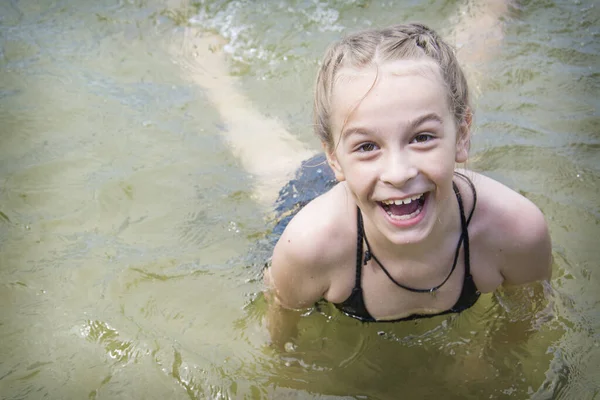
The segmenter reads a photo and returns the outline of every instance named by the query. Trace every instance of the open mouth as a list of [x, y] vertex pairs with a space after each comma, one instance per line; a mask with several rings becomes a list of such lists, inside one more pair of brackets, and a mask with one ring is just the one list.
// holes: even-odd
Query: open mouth
[[409, 198], [401, 199], [386, 200], [379, 202], [381, 206], [390, 217], [397, 220], [409, 220], [417, 216], [421, 213], [427, 195], [423, 192], [422, 194], [416, 195]]

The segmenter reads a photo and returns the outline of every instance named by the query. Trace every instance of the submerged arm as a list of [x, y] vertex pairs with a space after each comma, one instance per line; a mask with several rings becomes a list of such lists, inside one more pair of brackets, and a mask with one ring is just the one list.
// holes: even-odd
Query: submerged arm
[[266, 324], [271, 338], [271, 342], [279, 349], [285, 349], [285, 345], [297, 336], [297, 325], [301, 316], [301, 311], [287, 308], [282, 305], [277, 295], [277, 290], [271, 277], [271, 268], [264, 270], [264, 278], [266, 287], [265, 296], [268, 307], [266, 317]]

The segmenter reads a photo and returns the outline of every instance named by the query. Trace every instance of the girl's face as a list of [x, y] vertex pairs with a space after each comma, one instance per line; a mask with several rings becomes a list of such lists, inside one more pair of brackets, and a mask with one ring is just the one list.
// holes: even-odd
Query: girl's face
[[402, 60], [360, 70], [348, 68], [339, 71], [333, 92], [332, 123], [335, 147], [328, 157], [338, 180], [346, 182], [366, 220], [392, 242], [397, 244], [416, 243], [427, 237], [448, 208], [457, 206], [450, 202], [453, 196], [452, 183], [455, 162], [466, 162], [468, 147], [468, 127], [462, 125], [463, 134], [458, 137], [456, 124], [448, 106], [445, 87], [436, 64], [427, 60]]

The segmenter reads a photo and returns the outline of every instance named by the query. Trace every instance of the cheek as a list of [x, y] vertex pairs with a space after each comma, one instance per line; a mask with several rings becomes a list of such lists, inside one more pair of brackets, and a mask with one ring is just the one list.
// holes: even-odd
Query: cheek
[[452, 148], [451, 150], [440, 151], [436, 154], [432, 154], [424, 161], [423, 170], [428, 172], [431, 175], [439, 180], [451, 180], [454, 172], [455, 164], [455, 154]]
[[347, 183], [351, 190], [356, 193], [369, 192], [376, 183], [378, 179], [378, 174], [376, 168], [365, 164], [354, 163], [352, 164], [346, 165], [346, 169], [344, 170]]

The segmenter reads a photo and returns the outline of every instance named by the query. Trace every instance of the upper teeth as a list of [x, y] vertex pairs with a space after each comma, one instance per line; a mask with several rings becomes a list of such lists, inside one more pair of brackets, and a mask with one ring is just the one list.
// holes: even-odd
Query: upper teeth
[[412, 202], [413, 200], [417, 200], [423, 196], [423, 194], [418, 194], [420, 195], [411, 196], [413, 197], [403, 199], [387, 200], [383, 200], [382, 203], [388, 205], [389, 205], [396, 204], [394, 205], [408, 204]]

